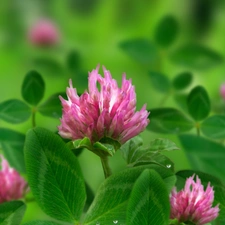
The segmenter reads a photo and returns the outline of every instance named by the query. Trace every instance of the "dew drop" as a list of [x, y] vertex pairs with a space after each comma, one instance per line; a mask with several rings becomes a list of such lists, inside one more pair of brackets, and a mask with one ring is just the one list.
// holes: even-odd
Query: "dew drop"
[[116, 224], [118, 223], [118, 220], [114, 220], [113, 223]]
[[171, 164], [167, 164], [166, 166], [167, 168], [171, 168]]

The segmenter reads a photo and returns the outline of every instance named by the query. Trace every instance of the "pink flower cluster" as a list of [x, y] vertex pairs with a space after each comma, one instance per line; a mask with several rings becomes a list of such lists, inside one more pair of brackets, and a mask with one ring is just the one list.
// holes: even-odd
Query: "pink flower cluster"
[[[140, 111], [136, 112], [136, 96], [134, 88], [130, 80], [126, 80], [126, 75], [124, 74], [122, 78], [122, 88], [118, 87], [116, 80], [112, 79], [110, 72], [103, 67], [104, 74], [104, 78], [98, 74], [99, 66], [89, 73], [89, 92], [85, 92], [79, 97], [75, 88], [73, 88], [71, 79], [69, 82], [70, 86], [67, 90], [68, 101], [64, 99], [60, 96], [63, 108], [63, 112], [60, 126], [58, 127], [60, 135], [65, 138], [74, 140], [88, 137], [93, 143], [100, 140], [104, 137], [108, 137], [118, 141], [122, 144], [133, 137], [137, 135], [145, 129], [149, 122], [148, 117], [149, 113], [146, 109], [146, 105], [144, 105]], [[97, 83], [100, 83], [100, 91], [98, 90]]]
[[171, 216], [170, 214], [171, 219], [178, 219], [179, 222], [191, 222], [197, 225], [202, 225], [207, 223], [213, 220], [218, 216], [219, 210], [219, 206], [211, 207], [214, 200], [214, 192], [209, 182], [205, 191], [200, 179], [196, 175], [196, 183], [194, 180], [194, 176], [187, 178], [185, 186], [181, 191], [177, 192], [175, 187], [172, 191], [170, 196], [171, 212]]
[[1, 162], [0, 179], [0, 203], [6, 202], [7, 201], [16, 200], [22, 198], [26, 192], [28, 188], [27, 182], [22, 178], [16, 170], [10, 167], [8, 163], [4, 157], [0, 155]]
[[55, 45], [59, 40], [59, 34], [56, 25], [52, 22], [48, 20], [43, 20], [45, 19], [38, 21], [30, 30], [28, 36], [29, 34], [29, 39], [32, 44], [39, 46], [48, 46]]

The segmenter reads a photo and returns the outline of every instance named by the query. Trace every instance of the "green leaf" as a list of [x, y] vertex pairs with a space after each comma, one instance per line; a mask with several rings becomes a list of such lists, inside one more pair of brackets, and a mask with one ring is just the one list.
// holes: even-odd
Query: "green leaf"
[[168, 190], [170, 190], [175, 183], [175, 177], [171, 171], [155, 164], [150, 164], [152, 165], [133, 167], [135, 168], [130, 168], [120, 172], [112, 175], [103, 182], [100, 186], [98, 190], [95, 198], [84, 219], [84, 225], [109, 224], [117, 223], [120, 224], [125, 224], [126, 218], [126, 209], [128, 200], [134, 183], [144, 169], [148, 168], [156, 170], [160, 175], [164, 181]]
[[21, 201], [11, 201], [9, 202], [1, 203], [0, 206], [0, 224], [3, 225], [19, 225], [22, 220], [24, 214], [26, 209], [26, 205]]
[[157, 57], [157, 50], [155, 45], [148, 40], [146, 39], [140, 39], [142, 38], [138, 39], [127, 40], [120, 43], [120, 48], [132, 58], [137, 61], [141, 63], [146, 64], [151, 63], [155, 61]]
[[60, 223], [58, 223], [54, 221], [53, 223], [53, 221], [49, 221], [35, 220], [36, 221], [31, 221], [24, 224], [22, 225], [61, 225], [59, 224], [63, 225]]
[[204, 46], [197, 44], [187, 44], [180, 47], [171, 55], [171, 59], [174, 63], [195, 69], [203, 70], [204, 69], [208, 69], [218, 65], [219, 64], [223, 62], [223, 58], [222, 55], [211, 49], [205, 46]]
[[73, 73], [77, 71], [79, 71], [81, 62], [80, 55], [76, 50], [72, 50], [72, 52], [71, 50], [67, 56], [66, 61], [66, 63], [67, 67], [71, 73]]
[[211, 107], [210, 106], [210, 102], [208, 94], [204, 87], [200, 86], [196, 86], [196, 87], [192, 89], [187, 98], [187, 104], [189, 112], [193, 119], [194, 119], [197, 121], [203, 120], [204, 119], [209, 115]]
[[178, 149], [176, 145], [172, 142], [166, 139], [156, 139], [152, 141], [151, 141], [149, 146], [144, 148], [142, 145], [142, 140], [137, 136], [126, 142], [120, 149], [123, 157], [126, 161], [129, 167], [130, 166], [137, 166], [144, 165], [152, 163], [155, 163], [160, 165], [173, 171], [174, 169], [174, 163], [168, 158], [159, 152], [166, 151], [174, 150]]
[[191, 130], [194, 126], [194, 122], [187, 118], [183, 113], [176, 109], [172, 108], [157, 108], [153, 109], [149, 109], [150, 113], [149, 119], [150, 117], [150, 122], [148, 126], [147, 127], [148, 129], [154, 132], [161, 133], [172, 133], [177, 134]]
[[163, 225], [168, 225], [168, 223], [170, 212], [170, 208], [169, 197], [167, 189], [162, 179], [158, 173], [153, 170], [149, 170], [145, 169], [135, 183], [128, 202], [127, 211], [127, 225], [139, 224], [146, 225], [152, 224]]
[[187, 94], [179, 93], [177, 93], [173, 95], [174, 99], [177, 104], [181, 109], [182, 110], [188, 113], [187, 100]]
[[163, 74], [159, 72], [150, 71], [149, 73], [151, 81], [152, 84], [155, 89], [163, 93], [168, 93], [170, 89], [170, 82], [168, 78], [168, 77]]
[[4, 120], [4, 121], [15, 124], [17, 123], [21, 123], [25, 121], [29, 118], [31, 114], [31, 110], [29, 106], [22, 101], [20, 100], [14, 99], [10, 99], [12, 100], [3, 101], [5, 102], [0, 103], [0, 119]]
[[48, 76], [52, 76], [56, 77], [57, 76], [61, 76], [63, 73], [63, 69], [64, 69], [60, 63], [54, 58], [42, 56], [38, 58], [36, 58], [34, 59], [32, 63], [33, 63], [35, 69], [36, 67], [39, 72], [40, 70], [40, 73], [45, 75]]
[[206, 172], [210, 171], [210, 175], [211, 174], [218, 177], [223, 180], [225, 180], [225, 172], [224, 174], [225, 166], [224, 162], [225, 160], [225, 147], [222, 145], [204, 138], [192, 135], [180, 135], [179, 138], [182, 145], [185, 151], [191, 165], [194, 170], [198, 170], [201, 171]]
[[177, 36], [179, 27], [178, 28], [178, 23], [176, 19], [171, 15], [167, 15], [161, 20], [156, 28], [155, 35], [155, 39], [158, 44], [162, 47], [168, 47], [173, 43]]
[[54, 218], [59, 220], [73, 223], [79, 220], [85, 203], [86, 197], [85, 186], [80, 167], [77, 159], [59, 136], [43, 128], [35, 128], [27, 133], [25, 144], [25, 159], [29, 185], [36, 200], [45, 213]]
[[168, 151], [177, 150], [179, 149], [176, 144], [168, 139], [161, 138], [157, 138], [150, 142], [149, 149], [149, 150], [154, 151], [160, 152], [164, 151]]
[[0, 145], [4, 153], [5, 158], [6, 158], [10, 165], [14, 168], [19, 172], [24, 173], [26, 172], [24, 158], [24, 153], [23, 151], [25, 139], [25, 135], [21, 133], [8, 129], [4, 128], [0, 128]]
[[182, 90], [188, 87], [191, 83], [193, 78], [192, 73], [188, 72], [183, 72], [179, 74], [175, 77], [174, 78], [172, 82], [173, 86], [176, 90]]
[[202, 133], [206, 136], [210, 138], [221, 139], [225, 139], [225, 116], [223, 115], [216, 115], [212, 116], [203, 121], [200, 128], [201, 128]]
[[27, 73], [24, 79], [22, 86], [22, 96], [26, 102], [27, 101], [30, 104], [36, 106], [42, 99], [44, 95], [45, 88], [45, 84], [43, 79], [39, 73], [35, 71], [31, 71]]
[[63, 96], [61, 97], [66, 98], [66, 94], [64, 93], [56, 93], [49, 97], [45, 102], [38, 106], [37, 110], [44, 116], [50, 117], [58, 119], [62, 116], [62, 106], [60, 101], [59, 96]]
[[218, 178], [206, 173], [198, 171], [190, 170], [183, 170], [176, 173], [177, 179], [177, 181], [178, 189], [182, 189], [184, 186], [186, 179], [194, 174], [199, 175], [197, 176], [201, 179], [201, 183], [204, 185], [205, 189], [206, 189], [209, 182], [210, 182], [210, 186], [213, 186], [214, 194], [214, 204], [212, 205], [216, 205], [219, 203], [220, 212], [219, 213], [219, 219], [225, 218], [225, 186], [223, 182], [219, 179]]

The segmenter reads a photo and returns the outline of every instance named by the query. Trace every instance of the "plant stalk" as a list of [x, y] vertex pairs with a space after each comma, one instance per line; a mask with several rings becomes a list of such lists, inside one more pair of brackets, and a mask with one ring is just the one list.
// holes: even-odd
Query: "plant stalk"
[[109, 166], [108, 157], [106, 156], [104, 157], [100, 157], [101, 159], [101, 161], [104, 173], [105, 179], [109, 177], [112, 173], [110, 167]]

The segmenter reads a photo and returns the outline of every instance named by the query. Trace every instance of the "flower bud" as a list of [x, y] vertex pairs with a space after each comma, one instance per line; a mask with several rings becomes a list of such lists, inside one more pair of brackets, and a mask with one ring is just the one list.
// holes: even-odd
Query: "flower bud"
[[29, 39], [30, 41], [33, 45], [42, 46], [51, 46], [56, 44], [59, 40], [59, 35], [58, 30], [55, 24], [52, 22], [48, 20], [44, 20], [44, 19], [39, 21], [35, 24], [31, 28], [28, 34]]

